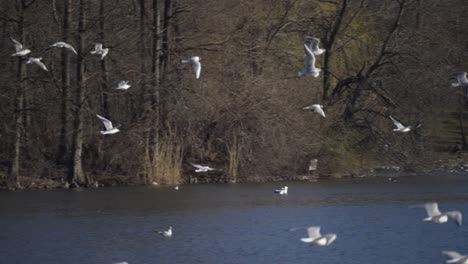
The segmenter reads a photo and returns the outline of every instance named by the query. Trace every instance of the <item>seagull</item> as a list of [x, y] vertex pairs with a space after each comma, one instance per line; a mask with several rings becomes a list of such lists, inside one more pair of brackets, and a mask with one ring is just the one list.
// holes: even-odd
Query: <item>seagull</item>
[[101, 116], [96, 114], [96, 115], [103, 123], [106, 129], [105, 131], [101, 131], [101, 134], [114, 134], [119, 132], [120, 131], [117, 127], [113, 127], [112, 122], [109, 120]]
[[318, 38], [306, 36], [304, 39], [304, 41], [310, 48], [310, 49], [313, 53], [313, 54], [318, 56], [319, 55], [323, 54], [326, 50], [321, 48], [319, 48], [320, 41]]
[[279, 190], [274, 190], [274, 193], [277, 193], [281, 195], [285, 195], [288, 194], [288, 186], [285, 186], [283, 187]]
[[403, 132], [403, 133], [411, 131], [412, 127], [410, 126], [404, 126], [403, 124], [396, 120], [391, 116], [389, 116], [390, 118], [393, 122], [396, 127], [393, 131], [398, 132]]
[[304, 48], [306, 56], [305, 57], [305, 69], [304, 69], [298, 73], [298, 76], [311, 75], [315, 77], [318, 77], [321, 70], [320, 68], [316, 68], [315, 66], [315, 62], [316, 62], [315, 56], [313, 53], [306, 44], [304, 44]]
[[77, 52], [70, 44], [63, 42], [59, 42], [55, 43], [51, 45], [50, 46], [50, 47], [65, 48], [75, 53], [76, 55], [77, 53]]
[[436, 223], [441, 224], [448, 222], [449, 218], [453, 219], [459, 227], [460, 226], [462, 225], [462, 213], [459, 211], [451, 211], [443, 213], [439, 212], [438, 204], [435, 202], [431, 203], [426, 203], [421, 205], [411, 206], [414, 207], [422, 207], [426, 210], [428, 217], [424, 218], [423, 221], [427, 221]]
[[179, 186], [175, 186], [174, 188], [175, 190], [179, 190]]
[[132, 86], [128, 84], [129, 82], [130, 81], [126, 81], [122, 80], [118, 82], [117, 85], [116, 89], [122, 90], [126, 90], [130, 88]]
[[24, 56], [30, 53], [31, 51], [31, 50], [24, 48], [22, 44], [14, 39], [10, 37], [10, 38], [14, 44], [15, 50], [16, 52], [10, 56]]
[[195, 71], [196, 79], [199, 79], [201, 71], [201, 64], [200, 62], [201, 58], [197, 56], [193, 56], [193, 57], [186, 59], [180, 61], [183, 63], [187, 63], [192, 64], [194, 71]]
[[171, 237], [172, 235], [172, 227], [168, 227], [170, 228], [166, 231], [158, 231], [158, 234], [160, 234], [166, 237]]
[[301, 238], [301, 241], [307, 243], [313, 243], [320, 246], [325, 246], [329, 245], [337, 238], [337, 234], [327, 234], [322, 236], [320, 232], [320, 227], [318, 226], [313, 226], [308, 228], [307, 229], [307, 230], [309, 237], [305, 238]]
[[452, 76], [454, 79], [455, 77], [457, 81], [456, 82], [451, 84], [452, 87], [464, 86], [468, 86], [467, 72], [455, 72], [457, 73], [453, 73]]
[[216, 170], [217, 169], [212, 168], [208, 166], [206, 166], [195, 164], [192, 163], [192, 165], [196, 168], [198, 168], [194, 171], [198, 173], [199, 172], [204, 172]]
[[36, 58], [32, 57], [28, 57], [30, 58], [26, 61], [26, 64], [31, 64], [33, 63], [41, 67], [43, 70], [48, 71], [47, 67], [41, 62], [42, 58], [43, 57]]
[[454, 251], [442, 251], [442, 254], [448, 255], [447, 256], [452, 259], [446, 261], [446, 263], [466, 264], [468, 264], [468, 256], [459, 254], [458, 252]]
[[324, 112], [323, 109], [323, 105], [316, 104], [312, 104], [314, 105], [307, 106], [302, 109], [307, 110], [312, 110], [310, 111], [315, 112], [319, 114], [325, 118], [326, 117]]
[[109, 48], [105, 48], [105, 49], [102, 48], [103, 44], [99, 43], [96, 43], [94, 48], [95, 49], [90, 52], [92, 54], [101, 55], [101, 59], [102, 61], [107, 54], [109, 50]]

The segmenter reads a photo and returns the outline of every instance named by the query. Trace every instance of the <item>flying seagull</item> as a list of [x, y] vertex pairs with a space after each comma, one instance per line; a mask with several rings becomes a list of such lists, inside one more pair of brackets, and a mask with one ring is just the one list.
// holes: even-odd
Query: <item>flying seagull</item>
[[47, 67], [41, 62], [42, 58], [43, 57], [36, 58], [32, 57], [28, 57], [30, 58], [26, 61], [26, 64], [31, 64], [33, 63], [37, 65], [43, 69], [43, 70], [48, 71]]
[[458, 226], [462, 226], [462, 213], [459, 211], [451, 211], [442, 213], [439, 211], [438, 204], [435, 202], [431, 203], [424, 203], [426, 204], [411, 206], [414, 207], [422, 207], [426, 210], [428, 217], [424, 218], [423, 221], [433, 222], [435, 223], [442, 224], [448, 222], [449, 218], [454, 220]]
[[456, 82], [451, 84], [452, 87], [464, 86], [468, 86], [467, 72], [455, 72], [457, 73], [453, 73], [452, 76], [454, 78], [456, 78]]
[[307, 110], [309, 110], [313, 112], [315, 112], [319, 114], [325, 118], [326, 117], [324, 112], [323, 109], [323, 105], [316, 104], [312, 104], [314, 105], [307, 106], [302, 109]]
[[70, 44], [63, 42], [57, 42], [51, 45], [50, 46], [50, 47], [65, 48], [71, 51], [76, 54], [77, 54], [77, 52]]
[[307, 243], [312, 243], [321, 246], [327, 246], [331, 244], [337, 237], [337, 235], [335, 234], [331, 234], [321, 235], [319, 226], [312, 226], [307, 229], [308, 234], [308, 238], [301, 238], [301, 241]]
[[192, 165], [196, 168], [198, 168], [194, 171], [198, 173], [199, 172], [204, 172], [217, 170], [208, 166], [206, 166], [195, 164], [192, 163]]
[[316, 68], [315, 65], [316, 59], [314, 54], [313, 53], [306, 44], [304, 44], [305, 58], [305, 68], [297, 74], [299, 75], [297, 76], [311, 75], [315, 77], [318, 77], [321, 70], [320, 68]]
[[454, 251], [442, 251], [442, 254], [447, 255], [450, 259], [445, 262], [447, 263], [464, 264], [468, 264], [468, 256], [459, 254], [458, 252]]
[[132, 86], [128, 84], [129, 82], [130, 81], [126, 81], [122, 80], [118, 82], [117, 85], [116, 89], [122, 90], [126, 90], [130, 88]]
[[105, 48], [105, 49], [102, 48], [103, 44], [99, 43], [96, 43], [94, 49], [89, 53], [97, 55], [101, 55], [101, 60], [105, 59], [104, 58], [107, 54], [109, 52], [109, 48]]
[[313, 54], [318, 56], [319, 55], [323, 54], [326, 50], [321, 48], [319, 48], [320, 40], [318, 39], [319, 38], [306, 36], [304, 39], [304, 41], [309, 47]]
[[10, 56], [24, 56], [30, 53], [31, 51], [31, 50], [24, 48], [22, 44], [16, 40], [10, 37], [10, 38], [14, 44], [14, 47], [16, 52]]
[[170, 226], [168, 230], [164, 231], [158, 231], [158, 234], [162, 235], [166, 237], [171, 237], [173, 233], [172, 232], [172, 227]]
[[197, 56], [193, 56], [193, 57], [186, 59], [180, 61], [183, 63], [187, 63], [192, 64], [192, 66], [195, 72], [196, 78], [197, 79], [199, 79], [201, 71], [201, 64], [200, 62], [201, 58]]
[[393, 122], [396, 127], [393, 131], [398, 132], [403, 132], [403, 133], [411, 131], [412, 127], [410, 126], [404, 126], [403, 124], [396, 120], [391, 116], [389, 116], [390, 118]]
[[288, 194], [288, 186], [285, 186], [283, 187], [279, 190], [274, 190], [274, 193], [281, 194], [279, 195], [284, 195]]
[[112, 122], [109, 120], [101, 116], [96, 114], [97, 117], [101, 120], [104, 125], [106, 129], [105, 131], [101, 131], [101, 134], [114, 134], [119, 132], [120, 131], [117, 127], [113, 127]]

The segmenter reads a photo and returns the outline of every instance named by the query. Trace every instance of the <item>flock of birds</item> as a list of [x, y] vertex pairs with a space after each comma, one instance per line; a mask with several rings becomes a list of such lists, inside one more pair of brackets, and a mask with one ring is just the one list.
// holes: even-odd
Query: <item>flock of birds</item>
[[[323, 54], [326, 50], [319, 47], [320, 41], [317, 37], [304, 37], [305, 67], [298, 74], [298, 76], [305, 76], [310, 75], [317, 78], [320, 75], [321, 69], [316, 67], [316, 56]], [[454, 220], [457, 225], [461, 226], [462, 222], [462, 213], [458, 211], [440, 212], [437, 203], [426, 203], [426, 204], [414, 206], [425, 208], [427, 217], [422, 220], [440, 224], [447, 223], [450, 219]], [[320, 246], [327, 246], [333, 243], [336, 239], [337, 235], [333, 233], [322, 235], [320, 231], [320, 226], [312, 226], [307, 228], [308, 237], [299, 239], [305, 243], [311, 243]], [[30, 56], [31, 50], [27, 49], [19, 42], [11, 38], [16, 52], [12, 56], [23, 57], [26, 64], [34, 64], [46, 71], [49, 71], [42, 61], [42, 57], [34, 57]], [[187, 59], [181, 60], [181, 63], [192, 65], [195, 74], [195, 78], [199, 80], [201, 73], [201, 58], [198, 56], [194, 56]], [[466, 72], [453, 73], [451, 77], [457, 80], [451, 84], [454, 87], [464, 87], [468, 96], [468, 81]], [[119, 127], [113, 125], [111, 121], [97, 114], [96, 115], [103, 124], [106, 130], [100, 132], [104, 135], [113, 134], [120, 132]], [[446, 255], [451, 259], [446, 263], [463, 263], [468, 264], [468, 256], [462, 255], [454, 251], [443, 251], [442, 253]], [[103, 60], [109, 52], [109, 48], [103, 48], [103, 44], [96, 43], [93, 50], [89, 53], [99, 56]], [[389, 115], [396, 128], [392, 131], [405, 133], [412, 130], [412, 126], [406, 126]], [[315, 104], [302, 108], [317, 113], [325, 118], [326, 116], [322, 105], [318, 104]], [[65, 48], [76, 54], [78, 54], [74, 48], [70, 44], [63, 42], [58, 42], [50, 45], [50, 48]], [[208, 166], [191, 163], [197, 173], [218, 170]], [[116, 90], [128, 90], [131, 86], [128, 81], [122, 80], [117, 82]], [[171, 226], [169, 229], [164, 231], [157, 231], [157, 233], [165, 237], [172, 237], [173, 233]], [[288, 186], [285, 186], [279, 189], [273, 192], [280, 195], [288, 195]], [[120, 262], [114, 264], [129, 264], [126, 262]], [[180, 186], [175, 186], [174, 189], [178, 190]]]

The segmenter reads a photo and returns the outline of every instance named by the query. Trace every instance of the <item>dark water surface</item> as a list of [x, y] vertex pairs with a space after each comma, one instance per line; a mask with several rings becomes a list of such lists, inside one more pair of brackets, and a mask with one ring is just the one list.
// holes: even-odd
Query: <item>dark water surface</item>
[[[444, 263], [446, 258], [440, 254], [441, 250], [454, 250], [468, 254], [468, 226], [457, 227], [453, 222], [442, 225], [421, 222], [425, 215], [424, 209], [408, 209], [409, 205], [430, 201], [438, 201], [442, 211], [457, 209], [468, 215], [468, 177], [449, 176], [445, 177], [404, 178], [392, 184], [383, 180], [331, 181], [315, 183], [282, 183], [181, 186], [179, 191], [166, 187], [106, 188], [79, 191], [73, 190], [6, 192], [0, 193], [0, 263], [59, 263], [63, 264], [82, 263], [112, 263], [125, 260], [131, 264], [162, 263], [382, 263]], [[306, 229], [289, 231], [290, 228], [320, 225], [323, 233], [333, 232], [339, 236], [330, 247], [320, 247], [302, 243], [299, 238], [306, 236]], [[172, 225], [174, 234], [172, 238], [165, 238], [156, 234], [153, 230], [163, 230]], [[274, 195], [271, 191], [285, 184], [289, 186], [289, 194], [285, 196]]]

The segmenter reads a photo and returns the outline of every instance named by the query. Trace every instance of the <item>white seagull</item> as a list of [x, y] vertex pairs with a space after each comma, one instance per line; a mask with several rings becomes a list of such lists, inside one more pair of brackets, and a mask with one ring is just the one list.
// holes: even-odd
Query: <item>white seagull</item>
[[169, 227], [169, 229], [165, 231], [158, 231], [158, 234], [162, 235], [166, 237], [171, 237], [173, 233], [172, 231], [172, 227]]
[[335, 234], [331, 234], [321, 235], [319, 226], [315, 226], [307, 228], [308, 236], [307, 238], [301, 238], [301, 241], [307, 243], [313, 243], [320, 246], [327, 246], [331, 244], [337, 237], [337, 235]]
[[101, 134], [114, 134], [119, 132], [120, 131], [117, 127], [113, 127], [112, 122], [109, 120], [101, 116], [96, 114], [97, 117], [101, 120], [104, 125], [106, 129], [105, 131], [101, 131]]
[[316, 59], [314, 54], [313, 53], [305, 43], [304, 46], [304, 50], [306, 55], [305, 58], [305, 68], [297, 74], [299, 75], [297, 76], [311, 75], [315, 77], [318, 77], [321, 70], [320, 68], [316, 68], [315, 65]]
[[323, 109], [323, 105], [316, 104], [312, 104], [314, 105], [307, 106], [302, 109], [307, 110], [309, 110], [313, 112], [315, 112], [319, 114], [325, 118], [326, 117], [324, 112]]
[[447, 255], [450, 259], [445, 262], [448, 263], [464, 264], [468, 264], [468, 256], [459, 254], [458, 252], [454, 251], [442, 251], [442, 254]]
[[457, 73], [453, 73], [452, 76], [454, 78], [456, 78], [456, 82], [451, 84], [452, 87], [464, 86], [468, 86], [467, 72], [455, 72]]
[[410, 126], [404, 126], [403, 124], [396, 120], [391, 116], [389, 116], [390, 118], [393, 122], [396, 127], [393, 131], [398, 132], [403, 132], [403, 133], [411, 131], [412, 127]]
[[63, 42], [57, 42], [51, 45], [50, 46], [50, 47], [65, 48], [71, 51], [76, 54], [77, 54], [77, 52], [70, 44]]
[[274, 190], [274, 194], [275, 193], [282, 195], [287, 195], [288, 193], [288, 186], [285, 186], [283, 187], [279, 190]]
[[192, 64], [192, 66], [195, 72], [196, 78], [197, 79], [199, 79], [201, 71], [201, 64], [200, 62], [201, 58], [197, 56], [193, 56], [193, 57], [186, 59], [180, 61], [183, 63], [187, 63]]
[[105, 48], [105, 49], [102, 48], [103, 44], [99, 43], [96, 43], [94, 49], [89, 53], [97, 55], [101, 55], [101, 60], [105, 59], [104, 58], [107, 54], [109, 52], [109, 48]]
[[179, 190], [179, 186], [175, 186], [174, 188], [175, 190]]
[[435, 202], [431, 203], [424, 203], [426, 204], [411, 206], [414, 207], [422, 207], [426, 210], [428, 217], [424, 218], [423, 221], [433, 222], [436, 223], [440, 224], [447, 223], [449, 219], [449, 218], [454, 220], [458, 226], [462, 226], [462, 213], [459, 211], [451, 211], [442, 213], [439, 211], [438, 204]]
[[314, 37], [305, 36], [304, 41], [310, 48], [310, 49], [313, 53], [313, 54], [318, 56], [319, 55], [323, 54], [326, 50], [321, 48], [319, 48], [320, 41], [318, 38]]
[[118, 82], [117, 85], [116, 89], [122, 90], [126, 90], [130, 88], [132, 86], [128, 84], [129, 82], [130, 81], [126, 81], [122, 80]]
[[217, 170], [208, 166], [206, 166], [195, 164], [192, 163], [192, 165], [196, 168], [198, 168], [194, 171], [198, 173], [199, 172], [204, 172]]
[[24, 56], [30, 53], [31, 51], [31, 50], [24, 48], [22, 44], [14, 39], [10, 37], [10, 38], [14, 44], [14, 47], [16, 52], [10, 56]]
[[47, 67], [41, 62], [42, 58], [43, 57], [36, 58], [32, 57], [28, 57], [30, 58], [26, 61], [26, 64], [31, 64], [33, 63], [37, 65], [43, 69], [43, 70], [48, 71]]

